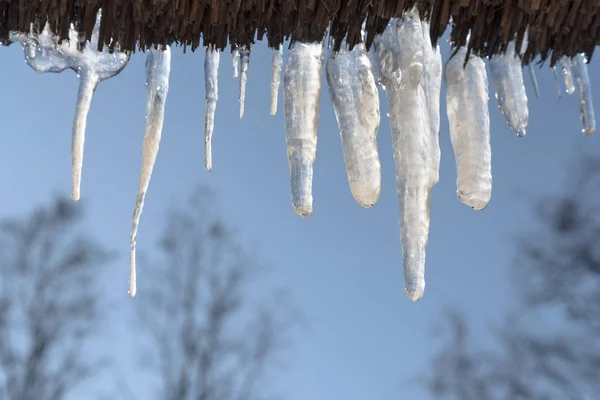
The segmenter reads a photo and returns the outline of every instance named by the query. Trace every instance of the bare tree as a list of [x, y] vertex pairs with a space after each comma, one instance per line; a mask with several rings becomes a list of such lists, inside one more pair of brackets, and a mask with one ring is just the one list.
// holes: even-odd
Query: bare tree
[[448, 344], [441, 350], [432, 364], [432, 370], [426, 385], [429, 391], [435, 398], [450, 399], [491, 399], [539, 400], [560, 399], [587, 400], [594, 393], [600, 393], [600, 245], [600, 178], [600, 158], [584, 158], [573, 168], [569, 168], [564, 195], [547, 197], [536, 203], [535, 212], [539, 226], [524, 233], [517, 242], [513, 277], [520, 299], [518, 308], [508, 315], [506, 321], [492, 332], [496, 345], [491, 350], [477, 351], [467, 346], [467, 324], [464, 316], [452, 312], [449, 325], [453, 334]]
[[104, 248], [76, 228], [83, 218], [80, 208], [69, 200], [59, 198], [47, 207], [41, 207], [27, 217], [20, 219], [10, 219], [0, 222], [0, 398], [11, 400], [60, 400], [65, 398], [71, 389], [95, 372], [98, 366], [82, 353], [83, 344], [94, 328], [99, 316], [99, 305], [95, 291], [94, 276], [103, 265], [110, 257]]
[[150, 279], [140, 292], [139, 305], [143, 321], [152, 333], [153, 346], [157, 351], [157, 361], [162, 379], [162, 399], [175, 400], [260, 400], [269, 398], [268, 376], [288, 338], [287, 331], [295, 320], [283, 292], [275, 297], [276, 302], [260, 302], [253, 308], [251, 286], [259, 271], [253, 259], [237, 242], [234, 234], [212, 212], [212, 197], [208, 190], [200, 188], [185, 207], [171, 212], [159, 245], [162, 256], [147, 275]]

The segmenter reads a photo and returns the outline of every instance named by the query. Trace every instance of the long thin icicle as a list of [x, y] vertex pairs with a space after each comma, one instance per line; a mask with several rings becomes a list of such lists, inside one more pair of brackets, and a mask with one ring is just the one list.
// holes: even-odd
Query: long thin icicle
[[595, 114], [594, 110], [591, 85], [588, 73], [588, 69], [584, 54], [577, 54], [572, 61], [572, 70], [574, 79], [579, 92], [580, 116], [583, 128], [582, 132], [588, 135], [593, 133], [596, 129]]
[[250, 48], [245, 46], [240, 49], [240, 59], [241, 73], [240, 78], [239, 111], [240, 119], [243, 117], [245, 104], [245, 99], [247, 79], [247, 73], [250, 60]]
[[463, 47], [447, 63], [445, 69], [445, 78], [447, 102], [447, 110], [451, 139], [455, 154], [457, 170], [457, 192], [459, 200], [477, 210], [481, 210], [486, 207], [491, 197], [492, 180], [491, 169], [490, 127], [488, 104], [488, 88], [485, 64], [481, 58], [471, 55], [467, 67], [463, 68], [467, 48]]
[[234, 69], [233, 75], [233, 79], [238, 78], [239, 74], [239, 68], [240, 54], [239, 50], [236, 46], [232, 51], [232, 57], [233, 71]]
[[505, 117], [511, 129], [516, 132], [520, 137], [525, 136], [529, 118], [528, 107], [528, 102], [524, 85], [521, 61], [517, 56], [515, 46], [515, 42], [511, 41], [508, 45], [505, 54], [500, 54], [492, 57], [489, 64], [496, 95], [496, 99], [501, 112]]
[[564, 56], [559, 59], [559, 64], [561, 68], [564, 81], [565, 88], [565, 92], [570, 95], [574, 94], [575, 88], [571, 70], [571, 60], [566, 56]]
[[312, 190], [313, 167], [316, 159], [321, 85], [321, 72], [324, 54], [323, 42], [317, 43], [310, 43], [294, 42], [289, 52], [284, 74], [284, 88], [283, 86], [287, 150], [290, 169], [292, 205], [294, 212], [303, 217], [308, 217], [312, 212], [312, 205], [313, 201]]
[[439, 171], [441, 154], [439, 144], [440, 120], [440, 104], [442, 73], [442, 59], [439, 45], [433, 48], [430, 37], [430, 24], [424, 21], [422, 23], [424, 50], [424, 59], [423, 76], [421, 84], [424, 90], [429, 116], [429, 120], [430, 132], [432, 136], [431, 147], [431, 156], [433, 179], [434, 186], [439, 180]]
[[148, 50], [146, 65], [147, 100], [146, 123], [146, 129], [143, 141], [142, 156], [142, 166], [137, 198], [132, 220], [132, 228], [130, 240], [131, 247], [130, 262], [130, 274], [129, 295], [134, 298], [136, 291], [136, 237], [146, 195], [159, 148], [164, 119], [165, 105], [169, 87], [171, 55], [170, 47]]
[[278, 96], [281, 78], [282, 67], [283, 61], [283, 45], [280, 45], [279, 48], [273, 51], [272, 69], [271, 88], [271, 98], [270, 115], [276, 115], [277, 109]]
[[208, 172], [212, 171], [212, 139], [215, 122], [215, 113], [218, 100], [218, 78], [220, 55], [219, 49], [207, 47], [204, 66], [205, 81], [206, 101], [205, 128], [205, 167]]
[[381, 167], [378, 153], [376, 136], [380, 122], [379, 97], [369, 58], [362, 43], [356, 45], [352, 51], [344, 50], [345, 42], [338, 53], [330, 53], [326, 67], [326, 73], [330, 95], [332, 100], [341, 138], [348, 179], [353, 196], [360, 205], [365, 208], [371, 208], [379, 198], [381, 186]]
[[539, 99], [540, 95], [539, 86], [538, 80], [536, 75], [533, 63], [529, 63], [531, 64], [528, 64], [528, 68], [530, 79], [531, 80], [535, 96]]
[[430, 114], [423, 84], [424, 44], [423, 30], [417, 12], [414, 10], [405, 14], [404, 19], [393, 19], [381, 36], [375, 39], [375, 52], [379, 63], [382, 81], [388, 96], [388, 110], [392, 132], [393, 153], [396, 166], [397, 189], [400, 205], [400, 221], [405, 287], [405, 295], [413, 301], [418, 301], [424, 295], [425, 281], [425, 261], [429, 230], [431, 189], [435, 180], [432, 158], [432, 138]]

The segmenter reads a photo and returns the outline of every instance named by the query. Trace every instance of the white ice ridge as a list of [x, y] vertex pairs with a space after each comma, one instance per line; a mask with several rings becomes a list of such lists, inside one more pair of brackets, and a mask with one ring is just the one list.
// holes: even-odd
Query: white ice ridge
[[379, 198], [381, 186], [381, 166], [378, 153], [376, 137], [380, 122], [379, 97], [369, 58], [362, 43], [358, 44], [351, 51], [344, 49], [347, 44], [343, 42], [342, 47], [338, 53], [331, 52], [327, 60], [326, 73], [330, 95], [332, 100], [341, 138], [348, 179], [353, 196], [360, 205], [365, 208], [372, 208]]
[[121, 52], [117, 49], [111, 54], [105, 45], [102, 52], [97, 51], [98, 45], [101, 15], [101, 10], [97, 13], [96, 22], [92, 34], [91, 41], [86, 42], [81, 52], [77, 47], [80, 42], [78, 33], [72, 25], [69, 30], [69, 40], [59, 44], [57, 38], [53, 36], [47, 25], [39, 35], [11, 34], [11, 39], [20, 41], [25, 49], [25, 56], [27, 64], [38, 72], [61, 72], [68, 68], [74, 70], [80, 79], [72, 135], [72, 198], [78, 201], [80, 197], [81, 173], [82, 169], [86, 124], [93, 94], [99, 82], [117, 75], [125, 66], [129, 59], [129, 54]]
[[388, 112], [392, 133], [393, 153], [396, 166], [397, 189], [400, 205], [400, 221], [405, 287], [405, 294], [413, 301], [418, 301], [424, 295], [425, 281], [424, 277], [426, 249], [429, 231], [431, 190], [436, 180], [432, 158], [432, 134], [430, 114], [424, 86], [422, 82], [424, 65], [424, 39], [423, 30], [416, 9], [404, 14], [403, 19], [392, 19], [383, 34], [375, 39], [375, 53], [378, 60], [381, 79], [388, 97]]
[[215, 113], [218, 100], [218, 78], [220, 55], [219, 50], [213, 47], [207, 47], [205, 56], [204, 69], [206, 100], [205, 129], [205, 169], [210, 172], [212, 169], [212, 139], [215, 122]]
[[280, 45], [278, 49], [273, 50], [272, 68], [271, 89], [271, 98], [270, 115], [276, 115], [277, 110], [278, 94], [281, 81], [281, 76], [283, 60], [283, 45]]
[[528, 107], [528, 103], [523, 80], [523, 70], [522, 65], [515, 48], [515, 42], [511, 41], [508, 45], [505, 53], [492, 57], [489, 63], [492, 79], [494, 83], [496, 98], [500, 110], [505, 117], [511, 129], [516, 132], [520, 136], [525, 136], [529, 118]]
[[250, 60], [250, 48], [246, 46], [242, 46], [240, 49], [240, 60], [241, 71], [240, 80], [239, 109], [239, 113], [240, 119], [242, 118], [244, 113], [245, 99], [247, 79], [247, 72]]
[[434, 49], [430, 37], [430, 25], [426, 22], [422, 20], [422, 24], [424, 47], [424, 62], [422, 83], [421, 84], [424, 90], [429, 116], [430, 132], [432, 136], [431, 149], [431, 156], [433, 179], [433, 185], [439, 181], [439, 171], [441, 154], [439, 144], [440, 118], [440, 102], [442, 74], [442, 59], [439, 44]]
[[457, 171], [457, 192], [459, 200], [477, 210], [481, 210], [486, 207], [491, 197], [492, 180], [491, 169], [490, 127], [488, 104], [488, 88], [485, 64], [481, 58], [471, 55], [465, 69], [463, 66], [466, 54], [466, 47], [461, 47], [455, 55], [445, 65], [445, 77], [447, 108], [451, 139], [455, 155]]
[[284, 81], [283, 90], [287, 148], [290, 171], [292, 205], [294, 212], [303, 217], [308, 217], [312, 212], [313, 197], [312, 192], [313, 167], [315, 162], [317, 145], [321, 83], [321, 72], [324, 54], [323, 42], [306, 43], [295, 41], [289, 51], [284, 73]]
[[233, 74], [233, 78], [238, 78], [239, 74], [239, 69], [240, 53], [238, 48], [234, 47], [231, 53], [232, 55], [232, 62], [234, 71]]
[[559, 65], [560, 65], [564, 81], [565, 88], [565, 92], [570, 95], [574, 93], [575, 89], [574, 82], [572, 77], [571, 68], [571, 60], [566, 56], [564, 56], [559, 59]]
[[571, 60], [571, 68], [573, 75], [579, 94], [580, 112], [580, 116], [583, 127], [582, 132], [587, 135], [591, 134], [595, 131], [596, 127], [591, 84], [590, 82], [586, 60], [584, 54], [578, 54]]
[[132, 220], [132, 229], [130, 239], [131, 248], [130, 261], [130, 276], [129, 295], [134, 298], [136, 291], [136, 237], [146, 195], [159, 148], [164, 119], [165, 105], [169, 87], [171, 55], [170, 46], [164, 48], [152, 49], [148, 50], [146, 65], [147, 102], [146, 113], [146, 128], [142, 148], [142, 167], [135, 208]]

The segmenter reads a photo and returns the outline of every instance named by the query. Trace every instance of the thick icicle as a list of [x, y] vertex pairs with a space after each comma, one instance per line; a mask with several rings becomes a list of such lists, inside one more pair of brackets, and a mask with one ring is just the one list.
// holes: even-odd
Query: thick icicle
[[492, 180], [491, 167], [490, 126], [488, 104], [488, 89], [485, 65], [481, 58], [471, 55], [467, 67], [463, 68], [467, 48], [463, 47], [446, 63], [445, 72], [445, 78], [447, 102], [447, 110], [451, 139], [455, 154], [457, 170], [457, 192], [459, 200], [477, 210], [481, 210], [486, 207], [491, 197]]
[[348, 178], [352, 194], [358, 203], [365, 208], [371, 208], [379, 198], [381, 185], [381, 167], [377, 147], [376, 137], [380, 121], [379, 98], [369, 59], [364, 46], [361, 42], [351, 52], [343, 48], [337, 53], [331, 52], [326, 65], [326, 75], [340, 133]]
[[511, 129], [521, 136], [525, 135], [529, 117], [528, 110], [527, 98], [524, 85], [521, 61], [516, 55], [515, 44], [512, 40], [508, 45], [505, 53], [494, 56], [490, 61], [490, 69], [495, 89], [496, 97], [500, 110], [505, 117]]
[[244, 112], [245, 99], [247, 79], [247, 72], [249, 64], [250, 58], [250, 49], [244, 46], [240, 50], [240, 60], [241, 70], [240, 79], [239, 110], [240, 120], [243, 116]]
[[273, 51], [272, 67], [271, 90], [271, 99], [270, 114], [275, 115], [277, 111], [278, 94], [280, 85], [283, 60], [283, 45], [280, 45], [278, 49]]
[[430, 37], [430, 28], [429, 23], [422, 21], [424, 52], [424, 59], [423, 76], [421, 84], [424, 90], [429, 116], [429, 122], [430, 132], [432, 136], [431, 147], [431, 156], [433, 179], [433, 185], [439, 181], [439, 171], [441, 154], [439, 144], [440, 118], [440, 102], [442, 74], [442, 59], [439, 45], [433, 48]]
[[529, 65], [528, 63], [528, 68], [530, 79], [531, 80], [535, 96], [539, 99], [540, 95], [538, 79], [537, 78], [534, 67], [532, 63], [530, 63]]
[[165, 105], [169, 87], [171, 54], [170, 46], [163, 48], [148, 50], [146, 64], [147, 105], [146, 116], [146, 129], [143, 141], [141, 178], [139, 184], [137, 198], [132, 220], [130, 266], [130, 278], [129, 295], [134, 298], [136, 291], [136, 237], [145, 199], [159, 147], [164, 119]]
[[284, 83], [283, 87], [287, 150], [290, 169], [292, 205], [295, 212], [302, 217], [308, 217], [312, 212], [312, 205], [313, 201], [312, 190], [313, 167], [315, 163], [318, 133], [319, 110], [321, 86], [321, 72], [324, 54], [323, 42], [311, 43], [304, 43], [295, 41], [289, 51], [284, 73]]
[[375, 51], [379, 64], [382, 82], [388, 95], [388, 111], [392, 133], [393, 153], [396, 166], [397, 187], [400, 206], [400, 221], [405, 287], [405, 294], [413, 301], [418, 301], [424, 295], [425, 281], [424, 277], [426, 250], [429, 231], [431, 190], [436, 180], [433, 172], [431, 120], [424, 87], [422, 83], [424, 58], [424, 36], [417, 12], [413, 10], [405, 15], [403, 19], [392, 19], [383, 34], [375, 40]]
[[560, 100], [562, 96], [562, 95], [558, 79], [558, 74], [556, 68], [556, 66], [552, 67], [553, 72], [555, 81], [555, 85], [556, 87], [558, 100]]
[[212, 139], [215, 121], [215, 113], [218, 100], [218, 74], [220, 55], [219, 49], [207, 47], [204, 66], [205, 81], [206, 101], [205, 130], [205, 169], [210, 172], [212, 169]]
[[566, 56], [564, 56], [559, 59], [559, 63], [561, 67], [565, 88], [565, 92], [570, 95], [574, 94], [575, 88], [571, 71], [571, 60]]
[[240, 53], [238, 48], [237, 47], [232, 50], [232, 62], [234, 71], [233, 74], [233, 79], [238, 78], [239, 74], [239, 69]]
[[588, 69], [584, 54], [577, 54], [572, 60], [571, 66], [572, 68], [573, 77], [579, 92], [580, 112], [580, 116], [583, 127], [582, 132], [587, 135], [591, 134], [595, 131], [596, 127], [591, 85], [588, 73]]

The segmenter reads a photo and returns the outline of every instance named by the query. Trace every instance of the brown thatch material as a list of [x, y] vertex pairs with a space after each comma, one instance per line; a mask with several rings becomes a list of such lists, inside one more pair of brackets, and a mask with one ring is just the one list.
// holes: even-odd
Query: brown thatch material
[[228, 44], [247, 45], [266, 36], [270, 47], [278, 47], [285, 38], [306, 41], [320, 41], [328, 28], [335, 45], [339, 46], [342, 38], [347, 35], [348, 44], [354, 45], [359, 39], [362, 22], [366, 20], [367, 46], [371, 44], [375, 35], [381, 33], [391, 17], [400, 17], [405, 10], [417, 5], [423, 16], [431, 20], [431, 36], [434, 41], [438, 40], [452, 20], [452, 40], [462, 45], [471, 31], [470, 52], [483, 56], [490, 56], [504, 51], [507, 42], [516, 37], [519, 42], [527, 29], [529, 33], [529, 45], [523, 60], [526, 64], [538, 55], [543, 61], [550, 57], [552, 64], [561, 56], [585, 52], [590, 60], [596, 45], [600, 45], [600, 0], [158, 0], [0, 0], [0, 40], [7, 40], [9, 31], [28, 31], [31, 23], [40, 30], [48, 20], [54, 32], [66, 39], [71, 22], [88, 38], [91, 33], [98, 8], [103, 9], [100, 44], [111, 46], [118, 44], [122, 50], [134, 51], [136, 47], [144, 49], [152, 45], [178, 43], [193, 50], [201, 46], [213, 45], [223, 50]]

